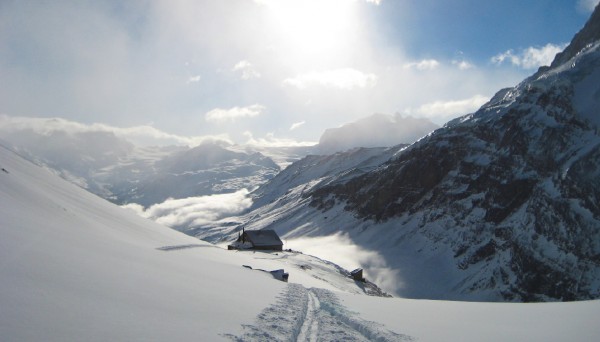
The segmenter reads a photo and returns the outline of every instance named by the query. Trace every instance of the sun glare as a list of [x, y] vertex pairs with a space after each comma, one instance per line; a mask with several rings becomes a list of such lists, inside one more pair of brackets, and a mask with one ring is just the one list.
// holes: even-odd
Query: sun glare
[[334, 59], [345, 51], [352, 39], [356, 21], [357, 4], [355, 0], [261, 0], [260, 2], [267, 6], [273, 26], [273, 30], [281, 36], [283, 47], [299, 61], [308, 62], [320, 60]]

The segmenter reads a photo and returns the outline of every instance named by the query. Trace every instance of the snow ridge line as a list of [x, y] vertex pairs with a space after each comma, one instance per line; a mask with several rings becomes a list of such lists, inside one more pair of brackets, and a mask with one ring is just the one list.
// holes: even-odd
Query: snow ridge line
[[180, 245], [166, 246], [155, 248], [158, 250], [165, 251], [169, 251], [185, 249], [201, 247], [214, 247], [209, 245], [193, 244], [188, 244], [186, 245]]
[[379, 324], [361, 319], [358, 315], [347, 310], [333, 292], [323, 289], [312, 288], [308, 289], [298, 284], [288, 284], [287, 289], [277, 297], [277, 301], [263, 310], [257, 317], [254, 325], [242, 325], [244, 333], [241, 337], [231, 334], [222, 335], [234, 341], [338, 341], [344, 340], [363, 341], [415, 341], [413, 337], [391, 331]]

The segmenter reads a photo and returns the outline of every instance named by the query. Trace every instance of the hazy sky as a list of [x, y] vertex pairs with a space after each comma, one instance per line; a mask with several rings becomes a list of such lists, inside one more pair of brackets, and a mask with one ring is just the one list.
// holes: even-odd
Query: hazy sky
[[514, 85], [551, 59], [584, 24], [598, 0], [319, 0], [59, 1], [20, 1], [0, 0], [0, 113], [5, 121], [17, 117], [58, 117], [88, 125], [95, 123], [152, 134], [159, 132], [186, 137], [215, 135], [237, 142], [317, 141], [324, 129], [337, 126], [377, 112], [387, 114], [401, 113], [430, 118], [439, 125], [458, 115], [474, 111], [501, 88]]

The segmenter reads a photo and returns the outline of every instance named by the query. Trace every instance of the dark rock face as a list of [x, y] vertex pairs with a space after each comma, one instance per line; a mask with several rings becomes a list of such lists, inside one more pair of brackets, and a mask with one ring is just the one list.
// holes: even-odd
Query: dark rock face
[[[375, 172], [356, 178], [341, 186], [321, 188], [315, 192], [315, 202], [324, 194], [333, 193], [348, 203], [348, 209], [357, 211], [361, 217], [378, 221], [418, 211], [433, 205], [446, 206], [476, 194], [483, 194], [477, 200], [478, 206], [486, 210], [485, 221], [499, 224], [531, 197], [536, 184], [545, 178], [555, 176], [560, 162], [555, 157], [569, 152], [573, 147], [567, 143], [580, 134], [585, 126], [583, 122], [578, 121], [568, 100], [570, 88], [557, 89], [553, 88], [547, 90], [527, 89], [519, 104], [507, 109], [503, 115], [493, 115], [494, 106], [490, 105], [477, 112], [470, 121], [438, 130], [430, 137], [414, 145]], [[545, 126], [538, 120], [538, 116], [552, 117], [553, 124]]]

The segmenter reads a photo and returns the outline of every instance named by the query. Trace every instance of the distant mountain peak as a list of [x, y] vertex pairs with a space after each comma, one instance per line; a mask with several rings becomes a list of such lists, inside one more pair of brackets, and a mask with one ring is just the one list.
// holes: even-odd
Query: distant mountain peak
[[349, 150], [353, 148], [362, 147], [368, 148], [375, 147], [389, 147], [401, 144], [409, 144], [417, 140], [439, 127], [428, 119], [405, 116], [398, 114], [394, 115], [395, 116], [376, 113], [369, 116], [336, 128], [327, 129], [322, 135], [319, 142], [318, 149], [320, 153], [327, 154]]

